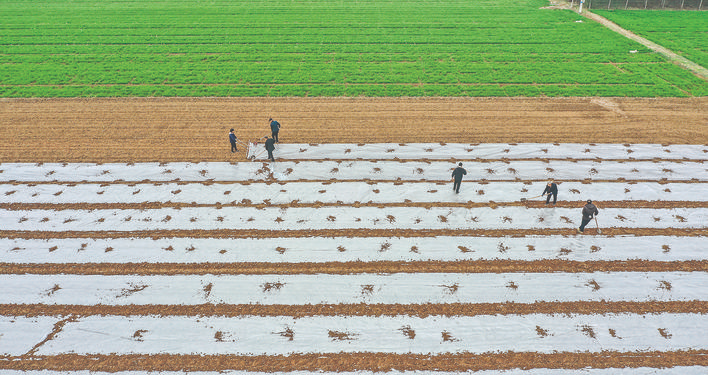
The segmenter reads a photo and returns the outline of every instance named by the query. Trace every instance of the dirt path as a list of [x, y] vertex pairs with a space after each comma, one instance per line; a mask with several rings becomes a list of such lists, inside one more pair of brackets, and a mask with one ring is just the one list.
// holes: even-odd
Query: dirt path
[[107, 162], [182, 161], [241, 161], [246, 157], [242, 148], [236, 156], [230, 153], [227, 137], [228, 129], [233, 127], [241, 140], [253, 139], [270, 133], [267, 121], [270, 116], [282, 122], [281, 141], [291, 143], [455, 142], [466, 143], [500, 142], [505, 143], [546, 142], [707, 144], [708, 140], [708, 98], [664, 99], [632, 98], [122, 98], [114, 99], [0, 99], [0, 162]]
[[704, 79], [708, 80], [708, 70], [702, 66], [691, 61], [684, 57], [679, 55], [668, 49], [621, 27], [615, 23], [603, 17], [588, 11], [584, 11], [582, 15], [599, 23], [618, 33], [643, 45], [663, 55], [669, 60], [691, 71], [698, 76]]

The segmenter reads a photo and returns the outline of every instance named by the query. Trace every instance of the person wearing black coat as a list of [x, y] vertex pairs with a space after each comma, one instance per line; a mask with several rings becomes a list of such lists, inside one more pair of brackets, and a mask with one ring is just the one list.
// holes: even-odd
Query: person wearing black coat
[[233, 153], [238, 151], [237, 146], [237, 138], [234, 133], [234, 129], [232, 128], [231, 127], [229, 134], [229, 139], [231, 146], [231, 152]]
[[454, 178], [453, 189], [455, 193], [459, 193], [461, 183], [463, 176], [467, 174], [466, 169], [462, 168], [462, 163], [460, 162], [457, 167], [453, 170], [452, 175], [453, 180]]
[[543, 197], [543, 195], [547, 195], [546, 204], [549, 204], [551, 197], [552, 195], [553, 197], [553, 205], [555, 205], [557, 201], [557, 199], [558, 189], [557, 184], [552, 181], [549, 181], [544, 190], [542, 194]]
[[268, 159], [269, 159], [274, 162], [273, 152], [275, 149], [275, 140], [272, 138], [268, 138], [266, 135], [265, 148], [268, 153]]
[[274, 142], [279, 143], [278, 136], [279, 130], [281, 126], [278, 121], [276, 121], [271, 118], [269, 118], [270, 125], [272, 134], [272, 138], [274, 139]]
[[586, 226], [590, 221], [593, 217], [599, 213], [597, 208], [592, 202], [592, 200], [588, 200], [582, 211], [582, 217], [581, 226], [576, 230], [580, 233], [583, 233]]

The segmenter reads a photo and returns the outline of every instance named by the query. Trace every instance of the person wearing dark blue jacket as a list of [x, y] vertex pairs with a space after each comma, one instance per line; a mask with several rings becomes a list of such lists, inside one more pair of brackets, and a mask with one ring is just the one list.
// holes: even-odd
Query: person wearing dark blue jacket
[[466, 175], [466, 170], [462, 167], [462, 163], [460, 162], [457, 167], [453, 170], [452, 175], [452, 176], [454, 180], [453, 185], [453, 189], [455, 193], [459, 193], [461, 182], [464, 175]]
[[549, 204], [552, 195], [553, 197], [553, 205], [555, 205], [557, 201], [558, 188], [556, 182], [555, 184], [552, 180], [550, 181], [549, 181], [544, 190], [542, 194], [543, 197], [543, 195], [547, 195], [546, 204]]
[[268, 153], [268, 159], [269, 159], [274, 162], [275, 161], [274, 159], [273, 152], [275, 149], [275, 140], [272, 138], [268, 138], [266, 135], [265, 148]]
[[233, 153], [238, 151], [237, 146], [237, 138], [234, 133], [234, 129], [232, 128], [231, 127], [229, 134], [229, 139], [231, 146], [231, 152]]
[[278, 136], [279, 130], [281, 126], [278, 121], [276, 121], [271, 118], [269, 119], [272, 135], [273, 140], [274, 138], [274, 142], [279, 143]]

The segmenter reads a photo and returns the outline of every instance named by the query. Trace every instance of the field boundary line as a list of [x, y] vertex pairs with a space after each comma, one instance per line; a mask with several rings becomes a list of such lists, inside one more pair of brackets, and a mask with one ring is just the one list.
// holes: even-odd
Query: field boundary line
[[582, 15], [599, 23], [615, 32], [639, 43], [656, 52], [660, 53], [670, 61], [692, 72], [703, 79], [708, 81], [708, 69], [683, 57], [668, 49], [662, 46], [636, 34], [601, 16], [586, 10], [581, 13], [582, 14]]

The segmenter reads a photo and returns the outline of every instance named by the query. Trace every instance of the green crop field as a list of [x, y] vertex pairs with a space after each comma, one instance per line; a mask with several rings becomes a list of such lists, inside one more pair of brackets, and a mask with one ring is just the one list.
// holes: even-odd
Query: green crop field
[[545, 0], [514, 1], [510, 0], [270, 0], [266, 1], [184, 0], [165, 1], [153, 0], [3, 0], [0, 15], [0, 97], [180, 96], [602, 96], [679, 97], [708, 95], [708, 83], [646, 48], [568, 10], [540, 9], [549, 3]]
[[678, 54], [708, 69], [708, 11], [669, 11], [647, 10], [614, 10], [610, 11], [602, 10], [593, 10], [593, 12], [609, 19], [627, 29], [669, 49]]

